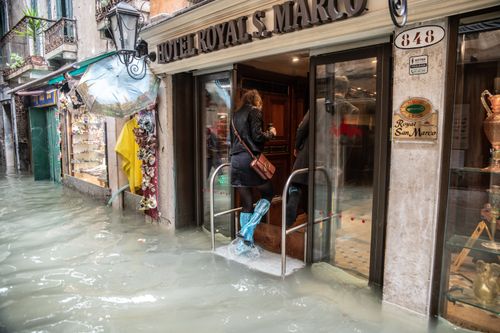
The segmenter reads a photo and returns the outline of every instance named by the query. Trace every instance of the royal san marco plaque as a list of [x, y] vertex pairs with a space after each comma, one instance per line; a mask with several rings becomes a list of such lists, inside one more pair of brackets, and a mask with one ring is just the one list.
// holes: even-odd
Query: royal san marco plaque
[[255, 39], [265, 39], [274, 36], [342, 20], [362, 15], [366, 10], [367, 0], [315, 0], [311, 2], [307, 0], [297, 0], [293, 1], [286, 1], [263, 10], [258, 10], [248, 16], [242, 16], [201, 29], [161, 43], [157, 44], [158, 58], [158, 63], [164, 64], [198, 55], [204, 53], [208, 53], [251, 42]]
[[392, 138], [396, 141], [419, 141], [432, 142], [436, 141], [438, 132], [437, 128], [438, 122], [438, 113], [433, 111], [432, 104], [427, 99], [418, 97], [406, 99], [400, 106], [400, 114], [393, 114]]

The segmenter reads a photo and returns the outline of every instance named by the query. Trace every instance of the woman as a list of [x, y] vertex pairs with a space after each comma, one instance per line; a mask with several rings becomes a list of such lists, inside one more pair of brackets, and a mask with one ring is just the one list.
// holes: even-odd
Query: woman
[[[262, 106], [262, 100], [259, 94], [256, 90], [249, 90], [242, 96], [239, 106], [232, 116], [231, 137], [231, 182], [232, 186], [237, 188], [242, 205], [242, 210], [240, 214], [240, 224], [241, 228], [238, 236], [243, 238], [245, 246], [253, 246], [253, 237], [254, 231], [257, 225], [269, 209], [273, 193], [272, 183], [268, 180], [262, 179], [250, 166], [252, 158], [247, 149], [251, 150], [254, 155], [258, 156], [263, 150], [265, 142], [276, 136], [276, 131], [274, 127], [270, 127], [267, 131], [263, 131]], [[261, 198], [253, 208], [252, 193], [252, 188], [257, 188], [261, 194]]]

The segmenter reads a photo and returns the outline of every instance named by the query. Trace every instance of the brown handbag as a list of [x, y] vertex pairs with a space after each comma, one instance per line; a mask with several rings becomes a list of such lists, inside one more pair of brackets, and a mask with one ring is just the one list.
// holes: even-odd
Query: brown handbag
[[258, 157], [256, 157], [241, 138], [235, 126], [233, 120], [232, 123], [233, 131], [240, 142], [245, 148], [253, 159], [249, 166], [263, 179], [266, 180], [271, 180], [276, 170], [276, 168], [266, 157], [262, 152]]

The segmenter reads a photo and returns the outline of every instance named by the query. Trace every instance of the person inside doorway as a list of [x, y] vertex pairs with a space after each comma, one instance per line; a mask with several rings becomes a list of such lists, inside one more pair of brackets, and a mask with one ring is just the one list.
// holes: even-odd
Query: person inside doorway
[[[296, 170], [308, 167], [309, 155], [308, 139], [309, 133], [309, 111], [307, 111], [297, 130], [295, 144], [293, 153], [296, 159], [293, 166], [292, 172], [296, 171]], [[295, 222], [297, 215], [297, 211], [299, 203], [304, 192], [308, 185], [308, 176], [307, 172], [302, 174], [296, 175], [288, 190], [288, 199], [286, 209], [286, 222], [288, 228]]]
[[[358, 135], [358, 130], [355, 124], [359, 109], [346, 100], [350, 85], [347, 76], [336, 76], [333, 89], [333, 102], [328, 97], [324, 99], [320, 99], [317, 104], [317, 121], [318, 127], [324, 127], [317, 129], [319, 135], [327, 136], [331, 137], [319, 137], [317, 149], [317, 162], [320, 161], [319, 165], [329, 166], [341, 175], [342, 171], [339, 167], [334, 168], [335, 163], [330, 161], [332, 155], [330, 149], [326, 143], [331, 142], [333, 138], [344, 140], [354, 135]], [[309, 111], [307, 111], [297, 130], [294, 150], [295, 162], [293, 166], [292, 172], [304, 168], [308, 168], [309, 160]], [[288, 190], [288, 199], [286, 209], [286, 222], [288, 228], [296, 221], [298, 207], [303, 194], [308, 189], [308, 174], [300, 174], [295, 177]]]
[[[270, 127], [267, 131], [263, 131], [262, 99], [257, 90], [249, 90], [242, 96], [238, 107], [232, 116], [231, 137], [231, 185], [237, 189], [239, 194], [242, 205], [242, 210], [240, 214], [240, 231], [238, 236], [242, 238], [241, 246], [237, 249], [238, 254], [241, 254], [253, 247], [254, 240], [253, 237], [254, 231], [257, 225], [270, 208], [270, 204], [273, 196], [273, 188], [271, 182], [260, 177], [250, 166], [252, 159], [250, 152], [257, 156], [262, 153], [265, 143], [276, 135], [276, 128]], [[261, 198], [257, 202], [254, 209], [253, 204], [252, 189], [256, 188], [260, 193]]]
[[206, 150], [207, 148], [206, 157], [207, 160], [206, 165], [207, 168], [206, 173], [208, 179], [210, 177], [212, 168], [215, 170], [222, 162], [221, 159], [219, 145], [219, 140], [216, 134], [213, 129], [207, 126], [206, 129]]

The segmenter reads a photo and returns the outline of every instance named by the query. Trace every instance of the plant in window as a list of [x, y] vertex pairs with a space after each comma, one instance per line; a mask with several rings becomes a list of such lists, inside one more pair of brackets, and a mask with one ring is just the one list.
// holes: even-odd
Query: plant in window
[[46, 25], [44, 21], [38, 17], [38, 13], [36, 9], [29, 7], [23, 10], [23, 14], [27, 19], [25, 26], [15, 31], [16, 34], [21, 37], [29, 37], [32, 41], [33, 54], [37, 55], [37, 37], [43, 34], [46, 27]]

